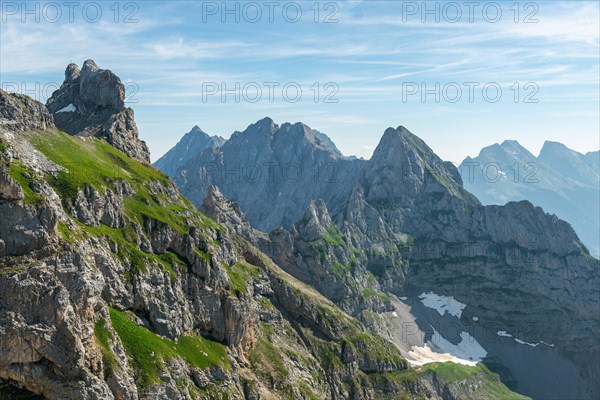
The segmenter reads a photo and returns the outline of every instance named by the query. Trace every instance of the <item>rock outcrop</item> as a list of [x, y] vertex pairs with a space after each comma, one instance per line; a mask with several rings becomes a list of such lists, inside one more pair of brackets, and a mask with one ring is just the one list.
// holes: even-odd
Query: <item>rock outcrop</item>
[[102, 138], [119, 150], [131, 157], [143, 162], [150, 163], [149, 152], [145, 143], [138, 138], [138, 131], [135, 123], [133, 109], [125, 107], [125, 87], [121, 81], [112, 71], [99, 68], [93, 60], [86, 60], [81, 70], [76, 64], [69, 64], [65, 72], [65, 80], [61, 86], [47, 101], [47, 108], [53, 116], [56, 126], [63, 131], [72, 135], [85, 136], [92, 136]]
[[0, 89], [0, 128], [23, 131], [26, 130], [44, 130], [54, 128], [53, 119], [45, 106], [29, 97], [18, 93], [8, 93]]

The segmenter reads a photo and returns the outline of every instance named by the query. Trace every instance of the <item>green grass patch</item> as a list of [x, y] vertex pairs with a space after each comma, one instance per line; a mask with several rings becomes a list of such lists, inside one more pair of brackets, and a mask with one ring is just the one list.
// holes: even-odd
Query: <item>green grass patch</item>
[[343, 278], [349, 274], [353, 269], [352, 265], [345, 265], [339, 262], [337, 262], [330, 266], [333, 273], [337, 276], [341, 278]]
[[182, 358], [191, 365], [197, 368], [206, 368], [214, 366], [226, 369], [230, 366], [225, 345], [199, 336], [182, 336], [176, 342], [162, 337], [141, 326], [137, 325], [128, 318], [126, 314], [110, 307], [109, 312], [113, 327], [119, 336], [129, 356], [136, 373], [136, 382], [139, 387], [147, 387], [155, 383], [159, 383], [159, 373], [163, 365], [163, 361], [178, 357]]
[[354, 333], [345, 340], [346, 345], [351, 345], [359, 355], [367, 359], [379, 361], [387, 361], [392, 362], [399, 366], [406, 365], [406, 361], [400, 354], [396, 347], [388, 341], [377, 335], [366, 331]]
[[24, 202], [35, 205], [40, 204], [44, 200], [43, 196], [36, 193], [31, 189], [31, 185], [33, 182], [33, 177], [35, 173], [33, 170], [27, 167], [19, 160], [15, 160], [10, 164], [8, 172], [9, 176], [18, 182], [22, 189], [24, 194]]
[[484, 380], [484, 384], [479, 387], [471, 394], [469, 398], [497, 400], [524, 400], [529, 398], [513, 392], [501, 382], [498, 376], [487, 368], [484, 364], [480, 363], [475, 366], [467, 366], [445, 361], [444, 363], [433, 363], [424, 365], [420, 369], [419, 373], [433, 373], [446, 385], [452, 386], [454, 384], [473, 378]]
[[340, 231], [338, 229], [334, 224], [330, 224], [327, 228], [322, 237], [325, 243], [329, 246], [344, 246], [345, 242]]
[[208, 265], [211, 265], [211, 255], [202, 250], [198, 248], [196, 248], [194, 249], [196, 254], [205, 260]]
[[391, 300], [390, 296], [382, 292], [376, 290], [370, 287], [367, 288], [362, 291], [362, 297], [366, 299], [372, 297], [376, 297], [385, 302], [390, 302]]
[[229, 279], [229, 283], [230, 287], [236, 295], [246, 292], [247, 288], [247, 282], [253, 278], [259, 277], [261, 269], [258, 267], [248, 263], [244, 261], [241, 261], [232, 266], [230, 266], [225, 264], [224, 266], [227, 272]]
[[[175, 281], [177, 277], [177, 273], [187, 271], [188, 267], [187, 263], [176, 254], [172, 252], [168, 251], [162, 254], [152, 254], [146, 253], [140, 250], [136, 243], [137, 237], [132, 227], [128, 226], [121, 228], [112, 228], [102, 224], [96, 227], [88, 226], [80, 222], [76, 222], [85, 233], [97, 237], [104, 237], [110, 242], [116, 244], [117, 249], [117, 255], [121, 261], [130, 265], [129, 276], [133, 273], [147, 271], [148, 266], [155, 266], [160, 267], [169, 273], [171, 281]], [[68, 237], [69, 233], [64, 233], [63, 237]]]
[[31, 143], [49, 159], [65, 169], [48, 177], [48, 181], [64, 201], [72, 200], [85, 185], [90, 185], [102, 193], [115, 182], [125, 180], [134, 190], [135, 196], [125, 199], [125, 214], [131, 219], [141, 223], [148, 217], [168, 225], [181, 234], [188, 232], [190, 222], [195, 222], [199, 226], [216, 229], [218, 224], [199, 213], [189, 201], [182, 196], [178, 198], [168, 198], [167, 193], [152, 194], [155, 187], [170, 184], [166, 176], [151, 166], [145, 165], [123, 154], [106, 142], [99, 139], [74, 137], [59, 131], [45, 131], [32, 134]]
[[451, 362], [446, 362], [442, 363], [431, 363], [423, 366], [423, 371], [431, 371], [446, 382], [452, 382], [464, 380], [473, 375], [482, 372], [481, 363], [474, 367], [462, 365]]
[[68, 227], [65, 223], [61, 222], [59, 222], [57, 226], [57, 229], [62, 238], [67, 242], [71, 244], [75, 243], [78, 240], [82, 238], [82, 234], [78, 231], [72, 229]]
[[115, 356], [110, 347], [109, 341], [113, 339], [111, 333], [106, 326], [106, 321], [104, 317], [101, 317], [96, 323], [94, 329], [94, 333], [97, 340], [101, 348], [104, 360], [108, 368], [108, 372], [114, 371], [118, 366]]
[[262, 331], [262, 335], [258, 339], [254, 347], [249, 352], [249, 359], [253, 368], [260, 375], [267, 377], [275, 382], [283, 383], [287, 380], [289, 373], [281, 356], [281, 351], [272, 344], [272, 328], [263, 322], [260, 325]]

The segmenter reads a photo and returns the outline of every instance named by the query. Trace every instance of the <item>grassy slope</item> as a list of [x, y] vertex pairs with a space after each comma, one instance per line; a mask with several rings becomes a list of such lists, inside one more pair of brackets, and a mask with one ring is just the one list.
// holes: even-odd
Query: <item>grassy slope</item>
[[470, 386], [469, 381], [483, 380], [483, 384], [465, 397], [467, 399], [498, 400], [525, 400], [530, 398], [513, 392], [509, 389], [499, 380], [498, 376], [489, 370], [485, 365], [480, 363], [475, 366], [469, 366], [461, 365], [450, 362], [438, 363], [427, 364], [419, 368], [420, 373], [424, 375], [433, 375], [446, 386], [455, 390], [461, 391], [461, 386]]
[[[197, 368], [205, 368], [216, 366], [226, 370], [229, 369], [229, 360], [227, 356], [227, 349], [225, 345], [199, 336], [181, 336], [176, 342], [157, 335], [146, 328], [135, 324], [127, 315], [127, 314], [111, 308], [109, 312], [112, 325], [122, 342], [129, 355], [136, 372], [138, 386], [146, 387], [154, 383], [159, 383], [159, 372], [163, 365], [164, 360], [168, 360], [177, 357], [181, 358], [191, 365]], [[101, 344], [104, 340], [103, 336], [99, 336], [97, 331], [96, 335]]]

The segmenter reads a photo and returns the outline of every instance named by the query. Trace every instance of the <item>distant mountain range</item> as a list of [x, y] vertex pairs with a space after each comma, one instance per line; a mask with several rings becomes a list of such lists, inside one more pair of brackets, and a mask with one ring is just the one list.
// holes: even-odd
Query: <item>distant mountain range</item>
[[496, 144], [483, 148], [476, 158], [467, 157], [459, 167], [463, 180], [465, 189], [476, 195], [483, 204], [494, 204], [503, 205], [510, 201], [527, 200], [541, 207], [547, 212], [553, 213], [570, 223], [589, 250], [597, 259], [600, 255], [600, 151], [583, 154], [570, 149], [561, 143], [549, 141], [545, 142], [538, 157], [534, 155], [516, 141], [508, 140], [500, 144]]

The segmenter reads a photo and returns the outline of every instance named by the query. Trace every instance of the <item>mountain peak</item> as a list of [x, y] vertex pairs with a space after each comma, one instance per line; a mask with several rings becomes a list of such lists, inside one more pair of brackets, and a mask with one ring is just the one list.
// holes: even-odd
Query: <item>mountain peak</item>
[[413, 153], [418, 156], [428, 159], [432, 155], [434, 155], [433, 150], [423, 141], [403, 126], [399, 126], [395, 129], [390, 127], [386, 129], [378, 145], [375, 150], [372, 158], [375, 158], [383, 154], [393, 154], [396, 158], [400, 153], [406, 157], [411, 158], [410, 153]]
[[198, 125], [194, 125], [190, 131], [183, 136], [193, 135], [196, 136], [196, 135], [209, 136], [208, 134], [201, 129]]
[[179, 142], [154, 163], [154, 166], [169, 176], [174, 176], [180, 168], [185, 165], [188, 161], [202, 153], [206, 148], [214, 148], [222, 146], [226, 140], [218, 136], [211, 136], [205, 132], [196, 124], [190, 131], [183, 135]]
[[543, 145], [539, 157], [541, 158], [550, 154], [565, 153], [569, 153], [574, 152], [563, 144], [559, 142], [555, 141], [546, 140]]
[[80, 75], [81, 71], [77, 64], [71, 63], [67, 66], [67, 67], [65, 71], [65, 82], [70, 81], [77, 79]]
[[93, 60], [89, 59], [84, 62], [81, 72], [77, 65], [72, 63], [68, 65], [65, 71], [65, 80], [59, 89], [55, 91], [46, 103], [48, 110], [53, 115], [56, 126], [61, 130], [72, 135], [85, 136], [93, 136], [104, 139], [110, 144], [127, 155], [146, 163], [150, 162], [149, 152], [146, 144], [138, 139], [138, 131], [135, 123], [133, 110], [125, 107], [125, 88], [119, 77], [109, 70], [100, 69]]
[[262, 142], [266, 138], [271, 139], [279, 127], [270, 117], [264, 117], [256, 122], [251, 124], [242, 132], [237, 131], [232, 134], [230, 140], [241, 135], [244, 139], [254, 141], [263, 138]]
[[274, 120], [269, 117], [264, 117], [253, 124], [249, 125], [256, 128], [263, 129], [269, 131], [274, 131], [278, 129], [278, 125], [274, 122]]
[[507, 139], [508, 140], [504, 140], [500, 145], [501, 147], [511, 149], [525, 149], [517, 140]]
[[511, 159], [518, 158], [529, 162], [533, 161], [537, 158], [516, 140], [505, 140], [501, 143], [495, 143], [489, 146], [483, 147], [475, 159], [487, 162], [491, 161], [506, 164], [512, 164]]
[[[451, 163], [447, 163], [440, 159], [426, 143], [403, 126], [386, 129], [371, 159], [366, 174], [367, 181], [371, 182], [367, 192], [367, 200], [386, 201], [391, 199], [409, 205], [425, 190], [443, 190], [457, 197], [463, 197], [469, 201], [474, 201], [470, 196], [466, 196], [462, 186], [462, 181], [457, 169]], [[429, 184], [436, 181], [435, 188]]]

